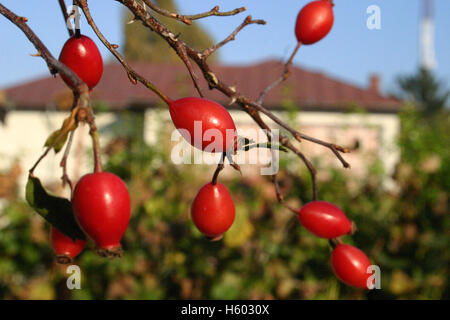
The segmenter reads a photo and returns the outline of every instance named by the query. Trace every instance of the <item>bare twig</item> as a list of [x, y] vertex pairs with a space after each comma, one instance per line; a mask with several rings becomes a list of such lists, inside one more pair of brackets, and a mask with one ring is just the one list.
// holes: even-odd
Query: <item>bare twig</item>
[[143, 0], [144, 3], [150, 8], [157, 13], [163, 16], [169, 17], [180, 21], [188, 25], [191, 25], [192, 23], [191, 19], [188, 19], [184, 17], [184, 16], [177, 13], [173, 13], [154, 4], [149, 0]]
[[229, 162], [231, 167], [232, 167], [242, 175], [242, 172], [240, 166], [236, 163], [234, 161], [231, 153], [227, 152], [226, 155], [227, 158]]
[[224, 162], [226, 155], [226, 153], [222, 153], [220, 162], [219, 163], [214, 173], [211, 183], [214, 185], [216, 185], [219, 173], [224, 169]]
[[236, 35], [244, 28], [249, 25], [252, 24], [258, 24], [262, 25], [266, 24], [266, 21], [258, 19], [257, 20], [253, 20], [251, 16], [247, 16], [243, 22], [227, 37], [223, 40], [215, 45], [209, 48], [204, 50], [201, 54], [202, 59], [205, 59], [220, 48], [222, 47], [229, 42], [235, 40]]
[[[208, 82], [210, 89], [214, 88], [220, 91], [224, 94], [232, 99], [232, 101], [237, 103], [246, 111], [253, 109], [266, 115], [273, 121], [289, 132], [298, 142], [302, 139], [310, 141], [328, 148], [336, 155], [337, 152], [337, 157], [346, 169], [349, 165], [338, 152], [344, 153], [349, 151], [341, 147], [309, 136], [299, 132], [288, 125], [265, 108], [260, 104], [247, 98], [239, 93], [236, 89], [220, 81], [206, 62], [207, 54], [206, 56], [191, 48], [155, 19], [146, 13], [146, 11], [134, 0], [116, 0], [129, 8], [135, 15], [136, 19], [142, 20], [143, 24], [158, 34], [171, 46], [178, 52], [180, 46], [185, 47], [188, 56], [199, 66], [203, 73], [204, 77]], [[223, 41], [227, 42], [232, 40], [235, 35], [250, 21], [254, 21], [250, 18], [247, 18], [228, 38]]]
[[204, 96], [201, 89], [199, 85], [199, 79], [194, 70], [193, 69], [191, 62], [188, 56], [187, 55], [185, 48], [182, 46], [180, 46], [179, 55], [182, 60], [187, 68], [195, 87], [198, 92], [200, 97]]
[[[281, 144], [296, 154], [300, 158], [307, 168], [310, 173], [311, 178], [312, 182], [312, 189], [313, 199], [317, 200], [318, 196], [316, 174], [316, 170], [312, 164], [301, 151], [297, 149], [289, 140], [286, 136], [280, 134], [279, 139]], [[245, 109], [245, 110], [261, 128], [265, 130], [269, 142], [272, 142], [271, 129], [261, 118], [259, 113], [253, 109], [249, 109]], [[281, 204], [285, 205], [283, 197], [280, 190], [277, 178], [277, 174], [272, 175], [272, 182], [274, 183], [277, 199]]]
[[[80, 79], [74, 72], [62, 63], [54, 58], [47, 48], [28, 25], [26, 24], [27, 20], [26, 18], [18, 16], [2, 5], [0, 3], [0, 13], [17, 26], [23, 32], [38, 51], [40, 57], [42, 57], [46, 62], [49, 69], [50, 73], [54, 75], [59, 72], [65, 75], [71, 81], [73, 85], [72, 89], [74, 94], [74, 101], [79, 101], [78, 106], [81, 108], [89, 108], [89, 90], [87, 85], [83, 82]], [[44, 153], [39, 158], [29, 171], [32, 175], [37, 166], [53, 147], [57, 143], [63, 138], [61, 134], [53, 143], [53, 145], [47, 147]]]
[[[97, 126], [96, 128], [95, 120], [90, 103], [89, 88], [74, 72], [62, 63], [55, 59], [46, 47], [26, 23], [27, 19], [16, 15], [0, 3], [0, 13], [3, 15], [20, 28], [37, 49], [41, 56], [46, 62], [51, 74], [62, 73], [73, 83], [72, 89], [74, 94], [74, 101], [72, 109], [72, 112], [76, 112], [76, 122], [87, 122], [90, 127], [90, 133], [93, 140], [93, 144], [95, 164], [95, 171], [101, 170], [101, 162], [99, 148]], [[59, 135], [45, 151], [29, 171], [31, 175], [40, 162], [57, 143], [63, 138], [63, 135]]]
[[68, 186], [69, 185], [72, 195], [73, 189], [73, 185], [67, 173], [67, 161], [70, 151], [73, 140], [74, 134], [75, 131], [71, 131], [67, 142], [64, 154], [60, 163], [60, 167], [62, 168], [63, 172], [63, 174], [61, 178], [62, 180], [63, 188], [67, 182]]
[[67, 28], [67, 24], [69, 17], [65, 3], [65, 1], [63, 0], [58, 0], [63, 16], [64, 20], [64, 24], [68, 31], [69, 35], [69, 36], [73, 36], [74, 34], [73, 30], [71, 28]]
[[149, 0], [143, 0], [144, 3], [154, 11], [163, 16], [169, 17], [180, 21], [188, 25], [192, 25], [192, 20], [195, 20], [211, 16], [228, 16], [235, 15], [246, 10], [246, 7], [237, 8], [233, 10], [225, 12], [220, 12], [218, 6], [216, 6], [207, 12], [193, 15], [182, 15], [177, 13], [171, 12], [158, 6], [154, 4]]
[[159, 90], [155, 85], [133, 70], [129, 64], [125, 60], [117, 50], [117, 46], [111, 43], [106, 39], [97, 26], [94, 21], [92, 17], [86, 0], [74, 0], [80, 8], [81, 7], [89, 24], [94, 31], [102, 42], [116, 58], [122, 65], [125, 69], [131, 82], [135, 85], [138, 81], [158, 95], [160, 98], [168, 104], [172, 101], [172, 100]]
[[243, 7], [237, 8], [233, 10], [225, 12], [220, 12], [219, 10], [219, 6], [216, 6], [207, 12], [193, 15], [187, 15], [183, 16], [191, 20], [195, 20], [211, 16], [230, 16], [238, 14], [246, 10], [246, 7]]
[[53, 75], [57, 74], [58, 72], [64, 74], [73, 84], [73, 90], [75, 95], [79, 95], [84, 94], [89, 92], [87, 85], [82, 82], [78, 76], [70, 69], [53, 57], [53, 56], [47, 48], [27, 24], [27, 18], [18, 16], [5, 7], [0, 3], [0, 13], [22, 30], [22, 31], [39, 52], [39, 56], [43, 58], [46, 62], [50, 72]]
[[102, 171], [102, 166], [100, 153], [100, 149], [99, 138], [97, 128], [95, 124], [94, 118], [92, 113], [90, 120], [88, 120], [89, 126], [90, 124], [90, 129], [89, 133], [92, 139], [93, 148], [94, 160], [94, 173], [98, 173]]
[[295, 48], [287, 62], [286, 62], [284, 66], [284, 70], [281, 76], [268, 86], [260, 95], [257, 101], [260, 104], [262, 104], [265, 97], [270, 91], [279, 85], [289, 77], [290, 73], [290, 67], [292, 66], [292, 62], [301, 45], [299, 41]]
[[288, 141], [286, 141], [285, 144], [287, 148], [288, 148], [296, 154], [304, 163], [310, 173], [311, 178], [312, 182], [312, 190], [313, 200], [317, 200], [318, 198], [318, 193], [316, 177], [317, 172], [313, 165], [305, 155], [296, 148]]
[[[264, 24], [264, 20], [252, 20], [251, 17], [247, 17], [242, 24], [235, 29], [232, 34], [222, 41], [212, 47], [200, 52], [190, 47], [172, 32], [150, 15], [146, 11], [136, 0], [116, 0], [124, 5], [135, 15], [135, 19], [139, 20], [147, 27], [159, 35], [171, 46], [184, 61], [185, 57], [180, 53], [185, 51], [188, 57], [196, 63], [202, 72], [204, 77], [210, 88], [218, 90], [230, 98], [232, 103], [236, 103], [242, 108], [257, 122], [260, 127], [270, 129], [260, 117], [259, 112], [264, 114], [282, 128], [286, 130], [298, 141], [306, 140], [323, 146], [331, 150], [346, 169], [350, 166], [339, 153], [345, 153], [350, 151], [339, 146], [301, 133], [291, 127], [268, 110], [261, 103], [252, 100], [239, 93], [234, 86], [227, 85], [217, 77], [206, 61], [208, 56], [227, 43], [233, 40], [238, 33], [247, 25], [253, 23]], [[317, 198], [317, 191], [315, 175], [316, 171], [309, 160], [291, 143], [287, 137], [281, 136], [281, 143], [296, 154], [305, 164], [310, 172], [313, 182], [313, 198]], [[262, 92], [262, 100], [267, 92], [274, 88], [287, 77], [292, 60], [299, 47], [297, 46], [286, 65], [285, 71], [279, 80], [270, 85], [266, 92]]]
[[349, 150], [340, 146], [321, 140], [299, 132], [288, 125], [283, 121], [276, 116], [265, 108], [260, 104], [242, 96], [235, 99], [240, 104], [245, 104], [254, 107], [258, 111], [259, 111], [267, 116], [273, 121], [292, 134], [292, 135], [297, 141], [301, 142], [302, 139], [321, 145], [331, 150], [341, 162], [344, 168], [349, 168], [350, 164], [343, 159], [339, 152], [345, 153], [349, 153]]

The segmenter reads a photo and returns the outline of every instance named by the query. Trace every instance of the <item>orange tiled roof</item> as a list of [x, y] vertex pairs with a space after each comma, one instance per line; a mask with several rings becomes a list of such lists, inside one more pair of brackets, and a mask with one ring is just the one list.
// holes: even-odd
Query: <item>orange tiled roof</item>
[[[371, 112], [395, 112], [401, 107], [401, 101], [393, 97], [387, 97], [370, 88], [363, 88], [332, 78], [321, 73], [313, 72], [294, 66], [288, 80], [267, 95], [264, 103], [267, 108], [276, 108], [281, 106], [283, 102], [288, 101], [297, 105], [303, 110], [343, 110], [352, 105], [361, 107]], [[157, 96], [140, 84], [135, 85], [131, 84], [124, 69], [117, 62], [105, 65], [102, 79], [91, 95], [95, 101], [101, 101], [107, 104], [111, 109], [136, 108], [145, 108], [150, 107], [158, 101]], [[237, 86], [238, 90], [251, 98], [256, 99], [264, 88], [280, 76], [284, 66], [279, 62], [273, 61], [266, 61], [258, 64], [246, 66], [214, 66], [213, 69], [217, 76], [226, 83]], [[48, 77], [5, 89], [6, 95], [14, 108], [27, 109], [42, 109], [54, 106], [56, 97], [68, 89], [60, 78]], [[175, 99], [183, 96], [196, 95], [186, 68], [182, 65], [168, 65], [141, 63], [131, 63], [136, 71], [154, 83], [171, 98]], [[201, 84], [206, 97], [214, 100], [225, 105], [229, 102], [228, 98], [216, 90], [208, 90], [206, 82], [202, 79]]]

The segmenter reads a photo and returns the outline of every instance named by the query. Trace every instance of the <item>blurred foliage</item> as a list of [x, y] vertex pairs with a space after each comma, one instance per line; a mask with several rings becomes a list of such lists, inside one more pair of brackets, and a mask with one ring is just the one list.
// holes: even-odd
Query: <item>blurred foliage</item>
[[[66, 267], [55, 264], [49, 241], [49, 225], [12, 191], [12, 182], [17, 176], [17, 168], [0, 175], [0, 190], [7, 188], [9, 192], [3, 192], [0, 215], [0, 299], [290, 299], [450, 299], [450, 207], [448, 191], [450, 187], [450, 136], [448, 132], [450, 117], [448, 109], [427, 107], [437, 100], [432, 96], [407, 104], [400, 113], [401, 130], [397, 143], [401, 156], [393, 177], [385, 177], [380, 162], [371, 165], [366, 176], [356, 178], [342, 169], [320, 169], [318, 177], [320, 199], [336, 203], [356, 223], [358, 230], [354, 236], [343, 238], [344, 242], [353, 244], [365, 251], [374, 263], [381, 267], [381, 290], [364, 291], [343, 285], [334, 276], [329, 261], [331, 250], [326, 240], [316, 238], [301, 227], [295, 216], [277, 203], [270, 177], [229, 175], [219, 177], [230, 189], [236, 206], [236, 220], [221, 242], [209, 242], [198, 232], [190, 219], [190, 205], [200, 187], [211, 179], [211, 168], [189, 165], [174, 165], [170, 158], [170, 147], [164, 143], [149, 147], [143, 140], [143, 115], [139, 113], [118, 114], [118, 121], [101, 132], [113, 138], [104, 151], [108, 161], [104, 168], [121, 176], [128, 184], [132, 200], [133, 212], [129, 227], [122, 241], [125, 252], [123, 259], [108, 260], [96, 255], [92, 242], [76, 260], [82, 271], [81, 289], [69, 291], [66, 286]], [[311, 200], [311, 183], [308, 173], [294, 164], [299, 160], [284, 154], [280, 160], [280, 185], [289, 202], [298, 207]], [[161, 126], [160, 137], [169, 136], [173, 126]], [[382, 187], [389, 178], [395, 182], [395, 188]]]
[[[316, 238], [300, 227], [296, 217], [276, 203], [273, 187], [268, 179], [261, 177], [240, 177], [236, 175], [224, 182], [231, 190], [237, 209], [237, 220], [221, 242], [208, 242], [195, 228], [190, 220], [189, 209], [197, 190], [210, 179], [209, 169], [172, 165], [166, 145], [148, 147], [142, 139], [143, 117], [138, 114], [123, 114], [117, 124], [107, 129], [117, 133], [105, 151], [109, 157], [106, 169], [118, 173], [128, 184], [134, 208], [130, 225], [122, 242], [126, 253], [122, 259], [108, 260], [96, 255], [91, 245], [76, 260], [82, 271], [82, 289], [70, 291], [65, 286], [66, 277], [65, 266], [56, 265], [48, 241], [49, 226], [20, 199], [10, 199], [0, 216], [0, 299], [172, 299], [176, 298], [249, 299], [434, 299], [449, 298], [450, 230], [448, 191], [449, 187], [449, 137], [446, 131], [449, 123], [448, 112], [436, 118], [432, 126], [421, 120], [420, 113], [408, 106], [400, 115], [403, 129], [399, 141], [402, 158], [394, 177], [399, 190], [387, 191], [381, 187], [383, 176], [375, 166], [366, 177], [356, 180], [342, 170], [330, 169], [320, 175], [320, 198], [338, 204], [356, 224], [359, 230], [353, 237], [345, 237], [344, 242], [353, 243], [366, 252], [381, 269], [382, 289], [365, 292], [342, 285], [334, 276], [329, 263], [330, 250], [327, 241]], [[299, 205], [310, 200], [311, 186], [307, 171], [293, 172], [288, 163], [296, 158], [281, 161], [281, 187]]]
[[416, 74], [399, 77], [398, 82], [405, 98], [413, 102], [424, 117], [433, 116], [440, 111], [444, 110], [446, 102], [450, 96], [450, 90], [446, 88], [442, 83], [437, 80], [432, 72], [425, 68], [419, 68]]
[[[124, 14], [124, 27], [125, 41], [124, 52], [126, 59], [134, 61], [142, 61], [156, 63], [182, 63], [180, 59], [174, 51], [170, 49], [168, 44], [160, 36], [149, 29], [143, 26], [141, 22], [128, 23], [133, 19], [133, 15], [127, 10]], [[179, 35], [182, 40], [190, 46], [199, 50], [205, 49], [215, 44], [210, 34], [195, 21], [191, 25], [187, 25], [177, 20], [155, 14], [154, 15], [157, 19], [175, 33]], [[177, 6], [173, 0], [158, 0], [153, 2], [158, 6], [171, 12], [178, 12]], [[210, 57], [209, 61], [214, 62], [217, 58], [217, 53]]]

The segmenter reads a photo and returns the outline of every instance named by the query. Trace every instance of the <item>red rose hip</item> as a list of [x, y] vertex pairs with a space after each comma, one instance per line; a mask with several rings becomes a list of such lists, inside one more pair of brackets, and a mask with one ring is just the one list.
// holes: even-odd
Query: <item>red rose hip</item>
[[113, 174], [108, 172], [100, 172], [85, 175], [78, 182], [74, 190], [72, 204], [75, 216], [82, 229], [95, 241], [99, 249], [101, 255], [108, 256], [121, 255], [121, 248], [120, 241], [126, 230], [129, 222], [131, 211], [130, 198], [126, 184], [120, 178]]
[[[81, 80], [86, 83], [90, 90], [94, 88], [100, 80], [103, 72], [103, 61], [99, 50], [93, 40], [86, 36], [82, 35], [79, 37], [73, 36], [67, 40], [62, 49], [58, 60], [63, 63], [75, 73], [76, 73]], [[73, 86], [72, 82], [65, 75], [61, 74], [61, 76], [64, 81], [69, 87]]]
[[79, 255], [86, 245], [86, 241], [79, 239], [73, 240], [58, 230], [54, 226], [51, 229], [51, 240], [52, 246], [56, 255], [56, 259], [58, 263], [65, 264], [71, 263], [75, 257]]
[[351, 286], [368, 289], [367, 280], [371, 274], [366, 271], [371, 264], [369, 259], [363, 251], [353, 246], [345, 244], [338, 244], [334, 249], [331, 256], [331, 264], [334, 272], [338, 278], [346, 284]]
[[322, 238], [330, 239], [351, 233], [352, 229], [352, 222], [348, 219], [343, 211], [341, 211], [338, 207], [331, 203], [323, 201], [315, 201], [305, 204], [298, 212], [298, 218], [303, 227], [315, 235]]
[[301, 43], [307, 45], [313, 44], [321, 40], [329, 33], [332, 28], [334, 20], [333, 7], [333, 3], [329, 0], [320, 0], [316, 1], [312, 1], [302, 8], [297, 17], [295, 29], [296, 39]]
[[195, 147], [201, 150], [212, 152], [224, 152], [234, 147], [234, 143], [236, 136], [236, 128], [234, 122], [229, 113], [224, 107], [217, 103], [208, 99], [193, 97], [188, 97], [169, 102], [169, 111], [174, 124], [184, 138]]
[[235, 207], [231, 196], [227, 188], [222, 184], [218, 183], [214, 185], [212, 183], [208, 183], [201, 188], [194, 200], [191, 209], [191, 215], [194, 223], [199, 230], [201, 232], [209, 238], [218, 238], [230, 228], [234, 221], [235, 217]]

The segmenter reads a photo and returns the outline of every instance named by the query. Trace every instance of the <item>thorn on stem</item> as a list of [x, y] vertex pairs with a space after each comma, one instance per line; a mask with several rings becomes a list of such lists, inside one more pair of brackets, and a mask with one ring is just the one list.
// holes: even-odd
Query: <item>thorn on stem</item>
[[234, 104], [237, 100], [236, 96], [233, 96], [230, 101], [228, 105], [230, 105], [230, 106]]
[[242, 173], [241, 169], [239, 165], [235, 163], [231, 163], [230, 165], [237, 171], [239, 171], [239, 172], [242, 177]]
[[137, 83], [137, 81], [135, 77], [130, 73], [128, 73], [128, 77], [131, 83], [133, 83], [135, 86]]

